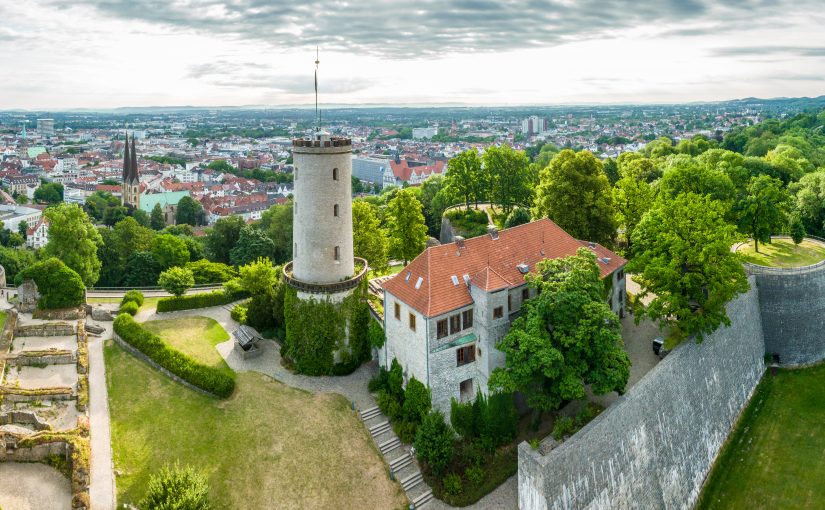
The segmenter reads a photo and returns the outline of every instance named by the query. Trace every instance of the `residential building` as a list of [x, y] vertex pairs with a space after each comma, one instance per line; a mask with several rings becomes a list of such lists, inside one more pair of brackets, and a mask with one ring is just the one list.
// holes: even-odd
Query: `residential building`
[[430, 139], [434, 137], [438, 132], [438, 128], [436, 125], [435, 127], [415, 128], [412, 129], [412, 137], [417, 140], [424, 139]]
[[39, 178], [35, 175], [8, 175], [3, 177], [2, 181], [5, 187], [12, 193], [22, 194], [25, 195], [29, 186], [34, 186], [35, 188], [39, 186], [40, 182]]
[[37, 129], [40, 136], [45, 137], [51, 137], [55, 135], [54, 120], [45, 118], [43, 119], [37, 119]]
[[536, 116], [531, 116], [521, 122], [521, 131], [528, 136], [545, 134], [548, 130], [548, 123], [547, 119]]
[[3, 227], [13, 232], [18, 232], [20, 223], [25, 224], [27, 229], [35, 227], [42, 217], [42, 211], [36, 208], [17, 205], [0, 205], [0, 221], [2, 221]]
[[406, 183], [410, 185], [415, 185], [419, 184], [432, 175], [443, 175], [447, 170], [447, 166], [446, 161], [437, 161], [432, 164], [411, 160], [397, 158], [389, 161], [389, 166], [385, 170], [383, 178], [383, 187], [394, 185], [399, 187]]
[[611, 278], [609, 305], [619, 315], [623, 315], [626, 301], [624, 270], [626, 260], [598, 244], [576, 240], [548, 218], [497, 232], [494, 228], [488, 235], [428, 248], [397, 275], [383, 283], [386, 343], [379, 353], [379, 364], [388, 368], [394, 358], [402, 365], [406, 381], [413, 376], [431, 388], [433, 407], [449, 414], [451, 398], [463, 401], [472, 400], [479, 391], [487, 391], [489, 376], [495, 368], [504, 366], [505, 356], [495, 347], [508, 331], [512, 320], [517, 317], [525, 300], [535, 296], [537, 291], [525, 282], [524, 277], [540, 260], [574, 255], [583, 246], [596, 254], [602, 279]]
[[45, 247], [48, 241], [48, 222], [42, 217], [33, 228], [27, 228], [26, 246], [33, 249], [39, 249]]

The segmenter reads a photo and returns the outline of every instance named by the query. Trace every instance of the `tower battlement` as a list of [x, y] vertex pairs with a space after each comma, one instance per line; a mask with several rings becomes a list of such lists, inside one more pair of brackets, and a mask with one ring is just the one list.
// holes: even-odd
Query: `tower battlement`
[[294, 148], [327, 148], [344, 147], [351, 148], [352, 143], [351, 138], [323, 136], [324, 135], [313, 138], [309, 138], [293, 139], [292, 143]]

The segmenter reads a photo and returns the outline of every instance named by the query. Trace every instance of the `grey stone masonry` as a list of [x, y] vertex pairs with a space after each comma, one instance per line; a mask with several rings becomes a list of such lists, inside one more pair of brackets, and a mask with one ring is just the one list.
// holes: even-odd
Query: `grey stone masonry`
[[733, 325], [721, 328], [700, 343], [688, 342], [676, 349], [616, 403], [571, 438], [545, 455], [523, 442], [519, 447], [519, 506], [522, 510], [603, 509], [611, 508], [690, 509], [696, 502], [704, 481], [721, 447], [764, 372], [764, 343], [757, 290], [751, 277], [751, 290], [728, 304], [728, 313]]

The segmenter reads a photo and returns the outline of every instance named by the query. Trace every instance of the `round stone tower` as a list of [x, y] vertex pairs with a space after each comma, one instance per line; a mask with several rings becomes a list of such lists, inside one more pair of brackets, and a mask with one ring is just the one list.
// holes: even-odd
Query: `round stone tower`
[[352, 205], [351, 177], [352, 171], [351, 140], [321, 133], [310, 139], [293, 140], [294, 181], [293, 272], [294, 278], [303, 282], [317, 284], [333, 284], [354, 276], [354, 266], [352, 227]]
[[314, 375], [337, 373], [349, 373], [369, 357], [370, 349], [367, 334], [369, 314], [365, 285], [361, 285], [368, 268], [367, 261], [353, 256], [351, 173], [351, 140], [320, 133], [310, 138], [293, 140], [294, 181], [293, 224], [293, 260], [283, 267], [283, 279], [293, 289], [288, 289], [284, 304], [286, 358], [290, 359], [299, 372]]

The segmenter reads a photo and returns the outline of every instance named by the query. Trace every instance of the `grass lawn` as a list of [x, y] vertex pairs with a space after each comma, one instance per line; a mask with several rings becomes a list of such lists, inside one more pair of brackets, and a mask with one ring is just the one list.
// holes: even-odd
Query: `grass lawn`
[[[115, 303], [119, 304], [122, 300], [122, 298], [116, 297], [89, 297], [86, 301], [90, 304], [104, 304]], [[162, 299], [159, 297], [144, 297], [144, 304], [139, 308], [139, 312], [140, 311], [157, 308], [158, 299]]]
[[227, 372], [233, 372], [215, 348], [217, 344], [224, 342], [231, 337], [218, 322], [210, 318], [198, 316], [159, 320], [143, 322], [141, 326], [160, 337], [172, 347], [188, 355], [198, 361], [206, 365], [221, 369]]
[[825, 432], [822, 426], [825, 421], [825, 364], [809, 368], [793, 370], [779, 370], [776, 377], [767, 372], [717, 460], [700, 497], [698, 509], [729, 509], [822, 508], [825, 497]]
[[752, 242], [740, 247], [737, 251], [744, 256], [745, 260], [753, 264], [765, 266], [783, 268], [800, 267], [815, 264], [825, 259], [825, 246], [808, 240], [803, 240], [799, 245], [795, 245], [791, 239], [775, 239], [769, 244], [759, 243], [759, 253], [754, 252], [754, 246]]
[[177, 462], [194, 466], [208, 475], [212, 508], [229, 509], [313, 508], [401, 508], [407, 504], [398, 484], [389, 480], [386, 468], [364, 427], [343, 397], [330, 394], [312, 394], [288, 387], [262, 374], [238, 373], [236, 391], [229, 400], [219, 401], [194, 392], [172, 381], [133, 357], [110, 341], [104, 347], [115, 467], [121, 474], [117, 479], [117, 504], [136, 504], [144, 496], [150, 474], [166, 463]]
[[0, 312], [0, 331], [2, 331], [5, 325], [7, 318], [7, 314], [4, 312]]

